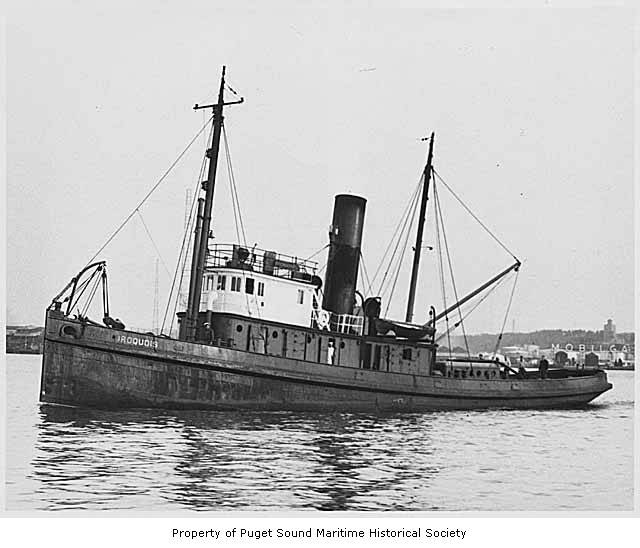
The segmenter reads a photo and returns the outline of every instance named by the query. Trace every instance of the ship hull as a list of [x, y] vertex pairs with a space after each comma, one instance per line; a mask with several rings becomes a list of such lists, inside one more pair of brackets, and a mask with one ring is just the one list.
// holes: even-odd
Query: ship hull
[[397, 411], [412, 412], [451, 409], [516, 408], [546, 408], [582, 406], [610, 388], [603, 371], [589, 376], [545, 380], [493, 379], [460, 379], [373, 371], [286, 358], [202, 344], [197, 344], [89, 325], [64, 318], [49, 318], [46, 324], [40, 399], [44, 403], [100, 408], [152, 408], [228, 410], [239, 409], [271, 410], [358, 411]]

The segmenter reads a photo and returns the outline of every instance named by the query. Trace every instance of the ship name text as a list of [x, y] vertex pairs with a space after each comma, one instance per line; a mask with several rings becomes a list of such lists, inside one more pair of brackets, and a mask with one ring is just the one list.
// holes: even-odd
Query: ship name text
[[116, 342], [121, 344], [125, 344], [137, 346], [141, 346], [149, 348], [158, 348], [158, 341], [147, 338], [133, 336], [121, 335], [117, 335], [116, 338]]

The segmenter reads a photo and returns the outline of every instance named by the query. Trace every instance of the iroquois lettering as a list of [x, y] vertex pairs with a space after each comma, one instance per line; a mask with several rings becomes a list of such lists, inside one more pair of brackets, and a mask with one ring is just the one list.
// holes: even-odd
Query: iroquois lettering
[[120, 335], [116, 337], [116, 342], [126, 344], [145, 347], [150, 348], [158, 348], [158, 342], [154, 340], [142, 337], [136, 336], [132, 336]]

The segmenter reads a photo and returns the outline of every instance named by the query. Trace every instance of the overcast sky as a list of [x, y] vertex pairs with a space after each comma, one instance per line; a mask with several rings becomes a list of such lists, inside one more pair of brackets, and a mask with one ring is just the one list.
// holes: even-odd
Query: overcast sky
[[[633, 330], [634, 293], [632, 16], [627, 9], [427, 9], [366, 3], [336, 4], [310, 3], [305, 7], [222, 7], [216, 2], [151, 2], [87, 8], [73, 2], [56, 2], [56, 8], [14, 9], [8, 16], [7, 275], [8, 323], [42, 323], [46, 306], [154, 184], [203, 123], [203, 112], [193, 112], [192, 105], [214, 99], [223, 63], [227, 65], [228, 82], [247, 102], [227, 109], [225, 118], [248, 241], [264, 248], [304, 257], [325, 246], [335, 194], [349, 192], [368, 198], [362, 253], [370, 276], [374, 272], [424, 165], [427, 147], [419, 138], [436, 131], [434, 167], [482, 220], [524, 262], [507, 327], [522, 331], [549, 328], [600, 329], [607, 318], [613, 318], [620, 332]], [[131, 326], [151, 327], [157, 254], [139, 218], [135, 218], [100, 257], [108, 259], [113, 313]], [[465, 294], [511, 263], [511, 258], [439, 188], [458, 291]], [[201, 138], [141, 211], [168, 267], [173, 269], [182, 234], [186, 188], [194, 188], [205, 144]], [[430, 303], [442, 310], [435, 252], [424, 250], [415, 320], [426, 320]], [[498, 332], [502, 324], [511, 286], [507, 284], [468, 319], [468, 332]], [[217, 242], [235, 241], [228, 180], [221, 161], [213, 222]], [[410, 259], [407, 255], [389, 315], [404, 318]], [[161, 265], [159, 279], [162, 309], [170, 280]], [[433, 224], [429, 225], [425, 245], [434, 245]]]

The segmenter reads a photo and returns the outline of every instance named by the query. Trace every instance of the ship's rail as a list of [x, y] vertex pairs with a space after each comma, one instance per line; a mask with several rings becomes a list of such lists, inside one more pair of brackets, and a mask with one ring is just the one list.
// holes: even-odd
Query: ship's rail
[[336, 314], [328, 311], [321, 308], [320, 304], [321, 300], [320, 291], [316, 290], [314, 296], [312, 312], [312, 325], [316, 326], [320, 329], [324, 329], [335, 332], [359, 335], [363, 335], [364, 323], [364, 317], [360, 315], [344, 314]]
[[330, 325], [330, 330], [342, 333], [347, 333], [351, 334], [362, 335], [364, 323], [364, 316], [359, 316], [347, 314], [331, 314]]
[[246, 247], [235, 244], [217, 244], [209, 248], [206, 265], [209, 268], [219, 268], [224, 267], [256, 272], [295, 280], [311, 282], [318, 268], [318, 263], [310, 260], [253, 247]]

